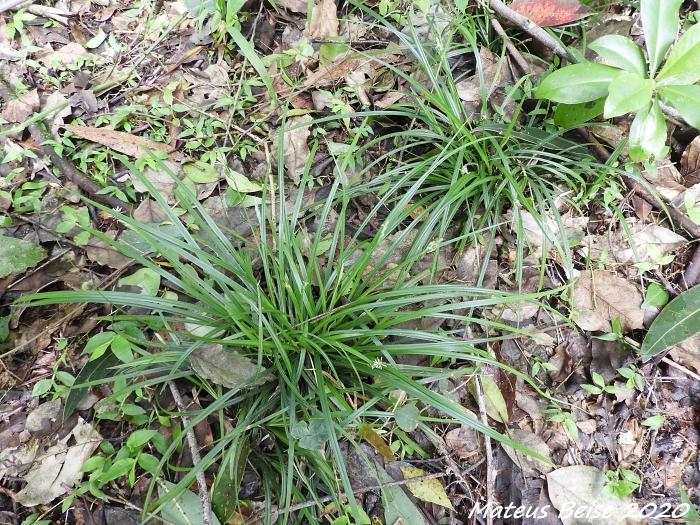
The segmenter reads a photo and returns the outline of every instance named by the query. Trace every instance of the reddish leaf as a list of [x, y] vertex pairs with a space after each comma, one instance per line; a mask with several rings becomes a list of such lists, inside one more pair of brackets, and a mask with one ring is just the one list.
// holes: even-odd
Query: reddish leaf
[[589, 13], [586, 7], [577, 0], [513, 0], [509, 7], [513, 10], [522, 15], [527, 17], [541, 27], [547, 27], [565, 24], [578, 20], [584, 17]]

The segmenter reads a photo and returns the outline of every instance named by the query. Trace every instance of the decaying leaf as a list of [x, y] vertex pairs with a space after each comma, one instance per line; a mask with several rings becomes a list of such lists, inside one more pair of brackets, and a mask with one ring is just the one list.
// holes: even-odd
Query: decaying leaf
[[[182, 178], [183, 172], [183, 165], [170, 160], [167, 160], [162, 162], [162, 169], [156, 169], [148, 167], [144, 170], [143, 175], [153, 186], [156, 192], [158, 193], [170, 203], [174, 203], [174, 195], [177, 184], [177, 180]], [[135, 190], [142, 193], [147, 193], [150, 191], [145, 182], [139, 177], [133, 177], [132, 180]]]
[[[508, 423], [508, 411], [506, 403], [497, 383], [491, 376], [484, 374], [479, 376], [484, 402], [484, 404], [487, 415], [496, 421], [503, 423]], [[473, 380], [468, 383], [468, 388], [473, 397], [478, 400], [478, 391]]]
[[583, 271], [574, 285], [573, 292], [573, 300], [575, 311], [573, 315], [574, 321], [582, 330], [610, 332], [612, 328], [611, 322], [616, 319], [620, 321], [623, 333], [643, 328], [644, 311], [641, 306], [643, 301], [642, 295], [635, 285], [628, 281], [609, 272], [601, 270]]
[[607, 496], [602, 493], [606, 480], [605, 474], [594, 467], [581, 465], [559, 468], [548, 474], [547, 479], [549, 497], [554, 507], [560, 511], [559, 517], [564, 525], [629, 525], [637, 517], [632, 514], [634, 509], [628, 499], [621, 500], [614, 496]]
[[234, 350], [225, 348], [219, 344], [207, 344], [201, 346], [190, 354], [190, 362], [194, 370], [203, 378], [215, 384], [219, 384], [227, 388], [238, 388], [244, 383], [259, 375], [258, 384], [270, 380], [271, 376], [262, 369], [252, 360], [239, 354]]
[[55, 68], [61, 68], [74, 65], [79, 61], [95, 60], [98, 56], [88, 52], [85, 48], [76, 42], [71, 42], [54, 51], [42, 52], [36, 55], [36, 59], [45, 66]]
[[[445, 444], [450, 452], [459, 458], [467, 461], [476, 459], [480, 449], [480, 436], [478, 432], [471, 427], [463, 425], [448, 432], [444, 437]], [[478, 419], [476, 415], [472, 413], [472, 417], [476, 420]]]
[[[455, 510], [451, 502], [448, 497], [444, 487], [438, 479], [432, 479], [407, 483], [407, 486], [410, 492], [417, 498], [424, 501], [442, 506], [451, 510]], [[426, 476], [428, 474], [423, 470], [415, 467], [407, 466], [402, 466], [401, 469], [405, 480]]]
[[[56, 498], [70, 491], [76, 482], [80, 480], [83, 474], [81, 468], [85, 460], [89, 458], [98, 446], [102, 438], [98, 432], [80, 417], [78, 423], [68, 435], [37, 457], [36, 462], [25, 477], [27, 484], [15, 497], [15, 501], [26, 506], [32, 506], [49, 503]], [[68, 442], [75, 443], [69, 446]]]
[[577, 0], [513, 0], [509, 7], [513, 10], [527, 17], [536, 24], [542, 27], [548, 27], [561, 25], [573, 22], [587, 16], [588, 12], [587, 8]]

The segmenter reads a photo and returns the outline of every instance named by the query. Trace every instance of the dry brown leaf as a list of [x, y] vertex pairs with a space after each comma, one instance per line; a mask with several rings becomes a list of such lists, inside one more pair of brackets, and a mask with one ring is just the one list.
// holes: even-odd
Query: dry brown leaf
[[[181, 163], [177, 163], [170, 160], [163, 161], [163, 169], [154, 169], [149, 167], [144, 170], [143, 175], [153, 186], [158, 193], [170, 203], [174, 203], [174, 195], [178, 180], [182, 179], [183, 171], [183, 167]], [[136, 191], [143, 193], [148, 193], [149, 189], [139, 177], [133, 177], [132, 182]]]
[[308, 4], [307, 0], [276, 0], [276, 5], [284, 8], [292, 12], [307, 14]]
[[[463, 425], [448, 432], [444, 437], [445, 444], [449, 451], [460, 459], [472, 462], [476, 460], [480, 450], [481, 437], [473, 428]], [[473, 413], [472, 416], [475, 420], [479, 418]]]
[[[122, 254], [106, 242], [93, 236], [83, 248], [86, 254], [89, 259], [102, 265], [108, 266], [115, 269], [125, 267], [134, 261]], [[113, 238], [116, 236], [116, 232], [107, 232], [108, 237]]]
[[[586, 236], [581, 243], [581, 254], [593, 261], [601, 261], [604, 255], [608, 260], [619, 264], [632, 263], [657, 263], [659, 258], [669, 254], [686, 243], [686, 239], [667, 228], [654, 224], [641, 224], [637, 223], [630, 225], [629, 232], [622, 229], [608, 234]], [[630, 233], [635, 245], [633, 249], [630, 240]]]
[[[511, 459], [521, 470], [523, 475], [532, 477], [547, 473], [552, 470], [552, 466], [546, 463], [514, 449], [507, 445], [503, 444], [503, 448], [506, 453]], [[541, 437], [529, 431], [518, 429], [514, 429], [510, 435], [512, 440], [537, 453], [546, 458], [550, 458], [550, 449]]]
[[325, 39], [338, 36], [339, 22], [337, 16], [337, 7], [334, 0], [320, 0], [314, 7], [312, 12], [311, 19], [306, 28], [304, 35], [312, 38]]
[[40, 108], [40, 102], [37, 90], [34, 89], [22, 95], [18, 98], [8, 101], [2, 115], [4, 119], [11, 123], [18, 123], [23, 122], [28, 119], [31, 114]]
[[62, 68], [68, 66], [74, 65], [80, 60], [96, 59], [97, 55], [87, 52], [83, 46], [75, 42], [70, 42], [57, 50], [37, 54], [36, 59], [42, 64], [48, 67], [57, 68]]
[[548, 27], [566, 24], [580, 19], [588, 15], [588, 10], [585, 5], [581, 4], [578, 0], [513, 0], [509, 7], [518, 13], [528, 18], [541, 27]]
[[680, 162], [680, 171], [683, 177], [684, 182], [686, 186], [691, 186], [700, 183], [700, 136], [693, 139], [684, 150]]
[[610, 332], [612, 328], [611, 321], [619, 319], [623, 333], [643, 328], [644, 311], [641, 307], [643, 298], [636, 286], [628, 281], [609, 272], [601, 270], [583, 271], [573, 286], [573, 302], [575, 310], [573, 317], [574, 321], [582, 330]]
[[149, 150], [166, 153], [170, 153], [172, 157], [180, 156], [168, 145], [154, 141], [144, 137], [136, 136], [132, 134], [108, 129], [73, 125], [66, 124], [62, 127], [81, 138], [97, 143], [132, 157], [139, 158], [147, 155]]
[[307, 142], [310, 135], [310, 123], [313, 118], [307, 114], [302, 116], [290, 119], [287, 123], [288, 130], [284, 131], [284, 163], [288, 177], [297, 185], [300, 183], [300, 177], [306, 165], [310, 152]]
[[154, 200], [149, 198], [142, 201], [133, 214], [133, 218], [141, 223], [153, 223], [158, 224], [164, 221], [168, 218], [166, 214], [158, 203]]

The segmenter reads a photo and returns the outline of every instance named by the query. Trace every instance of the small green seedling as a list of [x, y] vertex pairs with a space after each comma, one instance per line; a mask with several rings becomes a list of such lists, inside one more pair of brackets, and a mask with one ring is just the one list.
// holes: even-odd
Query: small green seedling
[[603, 489], [603, 494], [610, 496], [614, 496], [620, 499], [624, 499], [635, 491], [641, 484], [641, 480], [637, 473], [631, 470], [623, 468], [619, 468], [617, 471], [607, 471], [606, 474], [607, 481]]
[[646, 57], [640, 47], [630, 39], [619, 35], [606, 35], [592, 42], [589, 47], [601, 57], [602, 63], [588, 61], [567, 66], [554, 72], [543, 79], [535, 93], [535, 97], [571, 105], [587, 105], [597, 109], [602, 101], [602, 113], [605, 118], [617, 117], [630, 113], [636, 113], [629, 132], [629, 154], [631, 161], [640, 162], [663, 156], [668, 150], [666, 143], [667, 136], [666, 119], [663, 113], [663, 104], [672, 107], [692, 126], [700, 129], [700, 86], [696, 85], [700, 78], [700, 24], [691, 25], [676, 42], [680, 26], [679, 9], [683, 0], [640, 0], [640, 12], [645, 37]]

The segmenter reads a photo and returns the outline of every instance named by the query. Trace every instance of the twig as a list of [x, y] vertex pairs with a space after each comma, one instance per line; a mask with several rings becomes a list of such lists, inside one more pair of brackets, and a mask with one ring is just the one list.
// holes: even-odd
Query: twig
[[[489, 435], [484, 433], [484, 443], [486, 455], [486, 499], [487, 505], [494, 502], [494, 490], [495, 482], [493, 470], [493, 455], [491, 447], [491, 440]], [[480, 418], [484, 425], [488, 427], [488, 423], [483, 392], [479, 376], [475, 376], [475, 381]], [[487, 525], [493, 525], [493, 516], [490, 512], [486, 513], [487, 521]]]
[[1, 13], [17, 8], [23, 7], [24, 4], [29, 5], [32, 0], [6, 0], [0, 3], [0, 13]]
[[63, 25], [68, 25], [68, 17], [75, 16], [75, 13], [62, 9], [58, 9], [53, 7], [35, 4], [28, 7], [27, 11], [40, 17], [51, 19]]
[[168, 385], [176, 405], [179, 411], [183, 426], [186, 430], [186, 437], [192, 458], [192, 462], [195, 469], [197, 469], [196, 477], [201, 505], [202, 513], [202, 525], [211, 525], [211, 517], [212, 515], [211, 504], [208, 492], [204, 471], [197, 468], [201, 463], [201, 457], [199, 453], [198, 444], [194, 433], [194, 429], [190, 427], [190, 422], [189, 418], [186, 414], [186, 408], [178, 389], [173, 380], [169, 381]]
[[498, 16], [506, 20], [526, 32], [536, 40], [550, 49], [556, 54], [572, 63], [576, 63], [579, 61], [576, 56], [542, 28], [526, 17], [514, 11], [507, 6], [500, 0], [489, 0], [488, 5]]
[[690, 261], [687, 265], [682, 275], [682, 280], [681, 285], [688, 289], [697, 284], [700, 276], [700, 243], [695, 248], [694, 252]]
[[496, 32], [504, 41], [511, 56], [518, 66], [523, 74], [527, 75], [533, 73], [530, 66], [519, 51], [496, 18], [491, 18], [491, 24]]
[[666, 357], [665, 357], [660, 361], [684, 373], [697, 381], [700, 381], [700, 375], [697, 374], [689, 370], [685, 367]]

